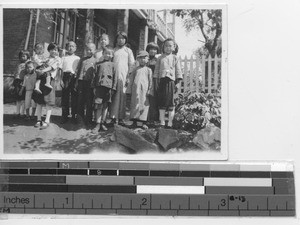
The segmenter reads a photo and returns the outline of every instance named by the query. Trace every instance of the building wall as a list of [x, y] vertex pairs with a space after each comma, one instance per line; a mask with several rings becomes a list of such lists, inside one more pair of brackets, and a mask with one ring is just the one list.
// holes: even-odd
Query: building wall
[[110, 46], [114, 47], [114, 42], [117, 32], [117, 19], [118, 11], [113, 9], [96, 9], [95, 12], [95, 22], [96, 22], [101, 26], [106, 29], [108, 36], [109, 36]]
[[[12, 74], [16, 67], [19, 62], [18, 55], [19, 51], [24, 49], [29, 25], [30, 13], [28, 9], [3, 9], [3, 27], [4, 31], [3, 33], [4, 41], [3, 45], [4, 61], [4, 74]], [[54, 23], [47, 21], [41, 12], [39, 19], [39, 23], [37, 25], [36, 42], [46, 43], [50, 43], [53, 39], [53, 32]], [[34, 42], [34, 35], [36, 19], [33, 16], [31, 32], [28, 45], [28, 49], [31, 55], [33, 54]]]
[[24, 49], [27, 32], [28, 27], [29, 23], [30, 13], [28, 9], [3, 9], [3, 48], [4, 73], [9, 74], [14, 73], [16, 66], [19, 62], [18, 58], [18, 54], [20, 50]]
[[37, 43], [45, 43], [49, 44], [49, 43], [53, 42], [54, 38], [54, 23], [46, 20], [46, 19], [41, 13], [39, 17], [39, 22], [37, 25], [36, 42]]
[[129, 16], [128, 35], [128, 42], [130, 45], [133, 52], [134, 56], [136, 56], [139, 50], [140, 36], [141, 22], [139, 18], [134, 14], [132, 10], [131, 11], [130, 9]]
[[86, 18], [86, 9], [79, 9], [79, 14], [81, 15], [77, 18], [76, 31], [76, 40], [77, 48], [76, 55], [83, 57], [84, 56], [85, 40], [86, 21], [85, 16]]

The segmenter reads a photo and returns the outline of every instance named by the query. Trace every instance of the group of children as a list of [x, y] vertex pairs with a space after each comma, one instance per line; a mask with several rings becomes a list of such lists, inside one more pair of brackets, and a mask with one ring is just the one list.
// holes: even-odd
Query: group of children
[[[176, 54], [178, 47], [173, 39], [166, 39], [162, 46], [162, 53], [158, 58], [159, 49], [158, 45], [152, 42], [147, 45], [146, 51], [139, 51], [135, 62], [132, 50], [127, 47], [127, 34], [119, 31], [115, 40], [115, 48], [109, 47], [109, 38], [107, 34], [102, 35], [100, 41], [100, 49], [96, 50], [95, 43], [86, 44], [85, 55], [82, 59], [75, 55], [76, 45], [74, 41], [67, 42], [66, 53], [61, 59], [58, 55], [58, 47], [52, 43], [48, 46], [49, 58], [44, 58], [43, 45], [37, 44], [34, 49], [35, 55], [31, 57], [28, 51], [21, 51], [19, 57], [20, 61], [15, 78], [14, 86], [17, 93], [17, 115], [22, 115], [21, 106], [25, 99], [26, 119], [32, 119], [35, 114], [36, 102], [39, 107], [40, 114], [42, 104], [46, 104], [47, 113], [45, 122], [42, 122], [39, 114], [36, 126], [44, 128], [48, 127], [51, 111], [53, 97], [47, 98], [53, 90], [53, 82], [59, 67], [62, 73], [62, 99], [61, 103], [62, 111], [61, 123], [67, 123], [71, 104], [71, 110], [72, 122], [76, 122], [80, 118], [84, 120], [86, 124], [90, 125], [96, 122], [93, 132], [97, 133], [101, 130], [107, 130], [107, 114], [111, 119], [111, 124], [125, 125], [124, 121], [126, 114], [126, 99], [130, 97], [130, 118], [134, 123], [129, 127], [140, 127], [147, 129], [146, 123], [154, 124], [155, 121], [160, 121], [160, 126], [172, 127], [175, 112], [174, 95], [178, 82], [182, 79], [181, 66]], [[168, 125], [165, 124], [165, 111], [168, 111]], [[43, 101], [38, 101], [39, 96], [43, 96]], [[29, 110], [32, 106], [31, 117]], [[47, 117], [49, 109], [50, 115]], [[51, 51], [54, 47], [55, 52]]]

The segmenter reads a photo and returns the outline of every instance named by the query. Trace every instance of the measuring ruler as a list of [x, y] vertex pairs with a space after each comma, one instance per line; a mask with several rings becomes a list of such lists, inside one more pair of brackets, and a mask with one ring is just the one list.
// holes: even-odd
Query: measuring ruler
[[151, 215], [174, 216], [295, 216], [295, 191], [293, 169], [293, 165], [285, 163], [247, 164], [226, 164], [148, 163], [85, 161], [56, 162], [52, 161], [0, 161], [0, 212], [6, 214], [10, 213], [27, 214], [76, 214], [99, 215]]

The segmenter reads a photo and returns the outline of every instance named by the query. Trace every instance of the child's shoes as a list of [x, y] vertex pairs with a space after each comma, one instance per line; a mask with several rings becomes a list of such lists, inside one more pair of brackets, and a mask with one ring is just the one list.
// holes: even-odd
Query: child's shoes
[[97, 124], [96, 126], [92, 131], [93, 134], [97, 134], [99, 131], [101, 127], [100, 124]]
[[168, 122], [168, 124], [164, 127], [167, 129], [172, 129], [173, 128], [173, 124]]
[[100, 129], [101, 130], [103, 131], [107, 131], [108, 130], [106, 126], [103, 124], [101, 124]]
[[118, 124], [118, 125], [125, 126], [126, 125], [123, 119], [119, 119]]
[[46, 87], [50, 89], [53, 89], [53, 87], [49, 84], [46, 83], [45, 86]]
[[37, 123], [33, 126], [36, 127], [37, 127], [37, 128], [42, 126], [42, 121], [37, 121]]
[[145, 130], [149, 129], [150, 128], [146, 125], [144, 124], [140, 127]]
[[45, 129], [49, 127], [49, 123], [45, 122], [42, 122], [42, 126], [41, 124], [40, 129]]

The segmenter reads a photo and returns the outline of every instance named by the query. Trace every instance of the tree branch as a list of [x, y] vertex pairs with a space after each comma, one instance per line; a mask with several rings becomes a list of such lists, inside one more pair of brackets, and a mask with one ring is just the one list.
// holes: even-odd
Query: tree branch
[[203, 12], [201, 11], [199, 12], [200, 14], [201, 19], [198, 19], [198, 24], [202, 33], [202, 34], [205, 39], [206, 42], [208, 40], [208, 36], [206, 35], [204, 31], [203, 16]]

